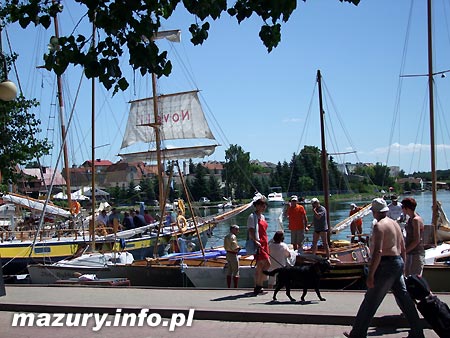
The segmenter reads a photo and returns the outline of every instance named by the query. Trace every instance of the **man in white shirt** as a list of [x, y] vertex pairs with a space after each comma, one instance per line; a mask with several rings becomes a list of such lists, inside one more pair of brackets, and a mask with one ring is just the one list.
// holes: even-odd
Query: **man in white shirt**
[[398, 202], [398, 198], [396, 195], [392, 195], [391, 198], [391, 202], [388, 206], [389, 210], [387, 214], [388, 217], [394, 220], [401, 220], [403, 217], [402, 211], [402, 207], [401, 203]]

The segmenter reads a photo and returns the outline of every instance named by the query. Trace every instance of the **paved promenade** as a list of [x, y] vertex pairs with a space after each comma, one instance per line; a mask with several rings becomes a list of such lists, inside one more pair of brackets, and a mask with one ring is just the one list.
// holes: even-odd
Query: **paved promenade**
[[[309, 291], [305, 302], [289, 302], [283, 291], [278, 294], [278, 302], [273, 302], [271, 290], [268, 294], [254, 297], [248, 289], [214, 289], [118, 288], [16, 285], [7, 287], [7, 295], [0, 298], [0, 337], [48, 337], [53, 335], [66, 338], [75, 337], [120, 337], [129, 336], [134, 338], [149, 337], [234, 337], [242, 336], [251, 337], [291, 337], [300, 335], [304, 337], [343, 337], [342, 332], [349, 329], [365, 292], [353, 291], [323, 291], [322, 295], [328, 300], [320, 302], [314, 292]], [[195, 309], [192, 327], [177, 327], [174, 332], [169, 332], [167, 327], [105, 327], [95, 333], [91, 327], [11, 327], [12, 316], [15, 312], [46, 313], [109, 313], [112, 319], [118, 308], [123, 312], [139, 313], [142, 308], [148, 308], [151, 313], [158, 313], [165, 318], [170, 318], [173, 313], [188, 313], [189, 309]], [[403, 337], [407, 335], [407, 322], [401, 315], [392, 295], [388, 295], [379, 309], [371, 324], [370, 337]], [[450, 294], [438, 294], [440, 299], [450, 305]], [[431, 329], [425, 329], [426, 337], [438, 337]], [[296, 289], [292, 295], [299, 300], [300, 292]]]

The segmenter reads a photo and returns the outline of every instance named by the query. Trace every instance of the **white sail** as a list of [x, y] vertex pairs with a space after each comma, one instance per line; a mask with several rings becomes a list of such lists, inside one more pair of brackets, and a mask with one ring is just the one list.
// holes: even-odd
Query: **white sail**
[[[161, 136], [161, 140], [198, 139], [215, 139], [206, 120], [196, 90], [189, 92], [179, 93], [168, 95], [163, 95], [158, 97], [159, 117]], [[124, 137], [121, 147], [122, 149], [139, 142], [148, 143], [155, 142], [155, 135], [154, 128], [149, 125], [155, 124], [153, 109], [153, 98], [131, 101], [131, 106]]]
[[[42, 211], [44, 207], [44, 202], [39, 200], [33, 199], [28, 197], [24, 197], [14, 194], [5, 194], [0, 197], [4, 201], [13, 203], [33, 210]], [[52, 205], [46, 205], [46, 213], [48, 214], [65, 217], [67, 218], [71, 216], [71, 213], [68, 211], [59, 207]]]

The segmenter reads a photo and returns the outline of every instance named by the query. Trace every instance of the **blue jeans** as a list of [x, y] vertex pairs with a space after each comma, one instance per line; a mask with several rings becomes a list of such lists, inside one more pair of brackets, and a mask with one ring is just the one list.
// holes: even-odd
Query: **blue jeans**
[[361, 304], [354, 322], [350, 337], [355, 338], [367, 337], [367, 333], [370, 322], [388, 292], [391, 290], [395, 297], [397, 303], [407, 319], [411, 328], [411, 332], [409, 337], [415, 337], [420, 338], [424, 337], [422, 328], [421, 328], [418, 314], [413, 301], [407, 292], [403, 276], [404, 262], [400, 255], [395, 257], [383, 257], [374, 275], [374, 287], [367, 290], [363, 301]]

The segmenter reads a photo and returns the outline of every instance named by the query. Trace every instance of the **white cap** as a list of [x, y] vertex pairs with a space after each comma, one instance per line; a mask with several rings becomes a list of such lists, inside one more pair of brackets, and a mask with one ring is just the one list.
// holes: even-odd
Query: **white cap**
[[311, 200], [311, 204], [318, 203], [319, 203], [319, 200], [316, 198], [312, 198]]
[[235, 224], [233, 224], [229, 227], [232, 228], [239, 229], [239, 226]]
[[381, 212], [387, 212], [389, 209], [386, 202], [383, 198], [375, 198], [374, 200], [373, 198], [371, 209], [372, 211]]
[[351, 207], [355, 208], [358, 206], [354, 203], [349, 204], [351, 205]]
[[298, 201], [298, 196], [294, 195], [293, 194], [290, 198], [290, 201]]

